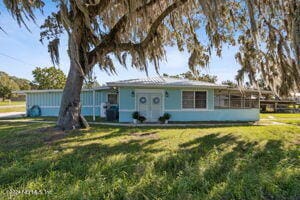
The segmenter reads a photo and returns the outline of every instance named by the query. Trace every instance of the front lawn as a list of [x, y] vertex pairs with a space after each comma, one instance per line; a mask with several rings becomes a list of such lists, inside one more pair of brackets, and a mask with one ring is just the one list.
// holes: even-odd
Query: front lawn
[[16, 107], [12, 106], [6, 107], [1, 107], [0, 105], [0, 113], [4, 113], [15, 112], [24, 112], [26, 111], [25, 106], [23, 107], [24, 106], [20, 107]]
[[26, 102], [24, 101], [0, 101], [0, 106], [5, 106], [20, 105], [24, 105], [25, 107]]
[[[9, 123], [0, 121], [0, 199], [7, 199], [10, 195], [12, 199], [127, 199], [271, 199], [300, 199], [300, 163], [299, 159], [300, 127], [296, 126], [244, 126], [205, 128], [135, 128], [100, 126], [92, 126], [89, 130], [75, 131], [64, 133], [53, 129], [51, 124], [15, 122]], [[27, 191], [42, 190], [37, 194], [17, 194], [16, 191]]]
[[300, 113], [261, 113], [260, 116], [261, 119], [269, 119], [284, 118], [296, 118], [300, 119]]
[[0, 113], [17, 112], [25, 112], [26, 108], [25, 101], [10, 101], [12, 102], [6, 101], [0, 101]]
[[296, 125], [300, 126], [300, 113], [268, 113], [270, 114], [263, 113], [265, 114], [260, 114], [260, 118], [261, 118], [263, 122], [277, 122], [287, 124]]

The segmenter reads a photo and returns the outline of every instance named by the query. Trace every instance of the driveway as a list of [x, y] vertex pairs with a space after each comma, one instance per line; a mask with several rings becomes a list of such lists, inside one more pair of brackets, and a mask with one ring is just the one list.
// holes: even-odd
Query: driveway
[[24, 117], [25, 116], [25, 112], [9, 112], [5, 113], [0, 113], [0, 119], [3, 118], [15, 118]]

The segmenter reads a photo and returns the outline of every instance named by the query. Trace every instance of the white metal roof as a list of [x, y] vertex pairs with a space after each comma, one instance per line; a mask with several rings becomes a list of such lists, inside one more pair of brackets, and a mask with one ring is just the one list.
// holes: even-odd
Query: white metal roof
[[[21, 94], [32, 93], [37, 93], [52, 92], [63, 92], [63, 89], [47, 89], [43, 90], [27, 90], [13, 91], [13, 93]], [[101, 90], [106, 90], [111, 88], [107, 86], [101, 86], [99, 87], [88, 89], [82, 89], [82, 91], [86, 91]]]
[[139, 79], [133, 79], [110, 82], [107, 83], [107, 86], [117, 87], [128, 86], [149, 87], [199, 87], [220, 88], [226, 88], [229, 86], [217, 84], [201, 81], [197, 81], [185, 79], [176, 78], [164, 77], [147, 77], [149, 78]]

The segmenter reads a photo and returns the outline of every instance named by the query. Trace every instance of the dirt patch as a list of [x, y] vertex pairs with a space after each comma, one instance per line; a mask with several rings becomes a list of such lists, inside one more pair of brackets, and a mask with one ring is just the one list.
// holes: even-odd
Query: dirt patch
[[129, 134], [129, 138], [127, 135], [126, 139], [122, 139], [121, 141], [127, 143], [130, 141], [141, 141], [142, 143], [142, 140], [147, 139], [157, 139], [160, 137], [157, 134], [157, 132], [152, 132], [140, 133], [136, 132], [138, 133], [133, 133]]
[[70, 134], [71, 133], [62, 130], [56, 127], [46, 127], [48, 128], [43, 128], [39, 131], [46, 133], [45, 132], [49, 134], [49, 135], [44, 138], [44, 142], [47, 144], [51, 144], [58, 140], [62, 139], [63, 138], [64, 138]]
[[136, 137], [134, 138], [136, 139], [154, 139], [158, 138], [157, 132], [147, 132], [145, 133], [133, 133], [129, 135]]

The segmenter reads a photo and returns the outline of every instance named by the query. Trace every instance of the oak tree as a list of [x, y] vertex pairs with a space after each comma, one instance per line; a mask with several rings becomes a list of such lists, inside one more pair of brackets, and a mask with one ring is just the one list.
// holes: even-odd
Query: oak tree
[[16, 82], [12, 79], [11, 78], [7, 73], [3, 72], [0, 71], [0, 96], [2, 99], [2, 101], [5, 101], [5, 99], [10, 99], [13, 93], [13, 91], [18, 90], [19, 90], [19, 87]]
[[[212, 52], [216, 51], [217, 55], [221, 56], [222, 46], [226, 43], [233, 45], [239, 45], [241, 51], [235, 56], [241, 65], [241, 69], [238, 73], [238, 79], [243, 80], [244, 75], [247, 75], [254, 85], [258, 76], [263, 77], [275, 93], [285, 94], [292, 90], [300, 89], [300, 71], [299, 67], [300, 47], [300, 6], [299, 0], [165, 0], [52, 0], [57, 6], [58, 10], [46, 18], [41, 35], [42, 41], [49, 41], [48, 48], [54, 63], [59, 63], [59, 55], [58, 48], [61, 35], [67, 32], [69, 43], [70, 70], [64, 90], [57, 125], [64, 129], [68, 129], [80, 127], [80, 94], [84, 78], [97, 64], [101, 69], [112, 73], [116, 72], [114, 58], [124, 66], [126, 66], [126, 61], [130, 56], [131, 66], [147, 72], [149, 62], [158, 72], [161, 59], [165, 59], [166, 47], [176, 45], [180, 51], [186, 50], [191, 54], [188, 63], [192, 72], [199, 66], [206, 66], [209, 61]], [[41, 9], [44, 4], [50, 1], [36, 0], [4, 0], [5, 5], [20, 24], [25, 24], [24, 18], [34, 19], [34, 9]]]
[[39, 89], [63, 89], [65, 85], [66, 81], [66, 77], [62, 70], [54, 67], [55, 66], [47, 68], [42, 68], [38, 67], [32, 71], [32, 72], [34, 79], [32, 82], [34, 88]]
[[217, 81], [217, 76], [208, 74], [201, 74], [199, 70], [194, 70], [194, 72], [188, 71], [187, 72], [175, 75], [169, 75], [165, 73], [165, 74], [162, 75], [166, 77], [176, 78], [180, 78], [192, 80], [208, 82], [212, 83], [216, 83]]

